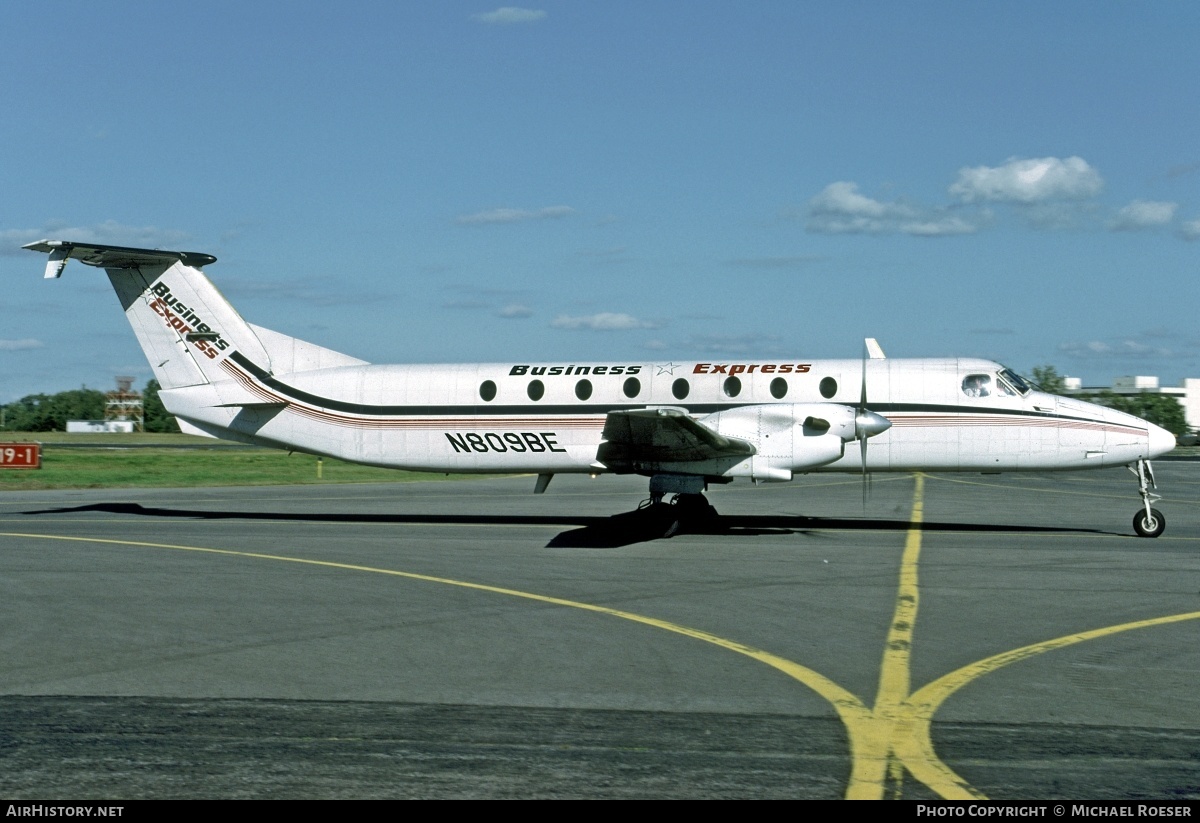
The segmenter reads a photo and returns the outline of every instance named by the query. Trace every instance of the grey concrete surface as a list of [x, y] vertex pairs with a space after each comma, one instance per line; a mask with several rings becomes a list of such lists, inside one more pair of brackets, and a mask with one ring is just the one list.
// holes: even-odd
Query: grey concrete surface
[[[532, 477], [387, 485], [0, 493], [0, 798], [321, 797], [843, 797], [854, 765], [847, 729], [817, 679], [875, 709], [910, 529], [916, 482], [911, 476], [876, 475], [865, 509], [858, 477], [813, 474], [782, 485], [715, 487], [709, 495], [722, 517], [701, 532], [657, 540], [658, 520], [632, 512], [645, 493], [641, 478], [556, 477], [546, 495], [534, 496]], [[903, 651], [904, 697], [931, 683], [955, 682], [933, 715], [931, 737], [938, 759], [980, 795], [995, 798], [1200, 798], [1200, 619], [1200, 534], [1200, 462], [1161, 462], [1156, 466], [1168, 528], [1158, 540], [1132, 537], [1137, 484], [1125, 469], [1073, 474], [935, 475], [925, 478], [911, 641]], [[941, 791], [909, 774], [888, 781], [884, 797], [933, 798]], [[1026, 646], [1033, 650], [1012, 664], [956, 676], [962, 668]], [[799, 675], [765, 663], [765, 655], [799, 668]]]

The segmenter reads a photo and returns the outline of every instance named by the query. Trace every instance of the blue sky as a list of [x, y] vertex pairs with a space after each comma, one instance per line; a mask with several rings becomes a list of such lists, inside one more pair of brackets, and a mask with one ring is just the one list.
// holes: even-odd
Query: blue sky
[[1022, 371], [1047, 362], [1093, 386], [1126, 374], [1157, 374], [1166, 384], [1200, 374], [1200, 55], [1200, 5], [1193, 2], [541, 2], [516, 8], [468, 2], [94, 3], [7, 3], [0, 11], [0, 191], [0, 402], [86, 385], [107, 390], [116, 374], [151, 376], [101, 272], [73, 263], [60, 282], [42, 282], [43, 258], [18, 247], [42, 237], [208, 252], [220, 258], [207, 271], [248, 320], [375, 362], [542, 361], [858, 357], [864, 336], [877, 336], [889, 356], [969, 355], [996, 358]]

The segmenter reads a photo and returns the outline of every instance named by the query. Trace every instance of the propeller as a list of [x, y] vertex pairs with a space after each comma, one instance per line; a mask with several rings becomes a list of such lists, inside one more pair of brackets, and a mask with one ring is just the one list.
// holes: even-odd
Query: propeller
[[867, 439], [888, 430], [892, 423], [884, 417], [868, 409], [867, 375], [867, 359], [885, 359], [882, 349], [874, 338], [866, 338], [864, 342], [864, 352], [862, 362], [862, 372], [860, 402], [855, 414], [855, 437], [859, 441], [863, 480], [863, 503], [865, 508], [868, 496], [870, 476], [867, 470]]

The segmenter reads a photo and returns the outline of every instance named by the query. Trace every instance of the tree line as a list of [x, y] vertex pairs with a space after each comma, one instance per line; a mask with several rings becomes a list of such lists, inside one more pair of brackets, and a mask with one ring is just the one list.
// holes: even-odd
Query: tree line
[[[3, 420], [0, 430], [30, 432], [65, 431], [67, 420], [103, 420], [105, 412], [106, 396], [105, 392], [84, 387], [49, 395], [41, 394], [28, 395], [3, 407]], [[158, 396], [160, 386], [157, 380], [151, 379], [142, 393], [144, 424], [144, 430], [148, 432], [180, 432], [175, 418], [167, 412]]]

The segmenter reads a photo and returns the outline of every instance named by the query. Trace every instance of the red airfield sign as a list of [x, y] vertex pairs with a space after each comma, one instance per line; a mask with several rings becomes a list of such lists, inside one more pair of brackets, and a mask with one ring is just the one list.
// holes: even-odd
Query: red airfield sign
[[9, 469], [36, 469], [41, 468], [40, 443], [0, 443], [0, 468]]

